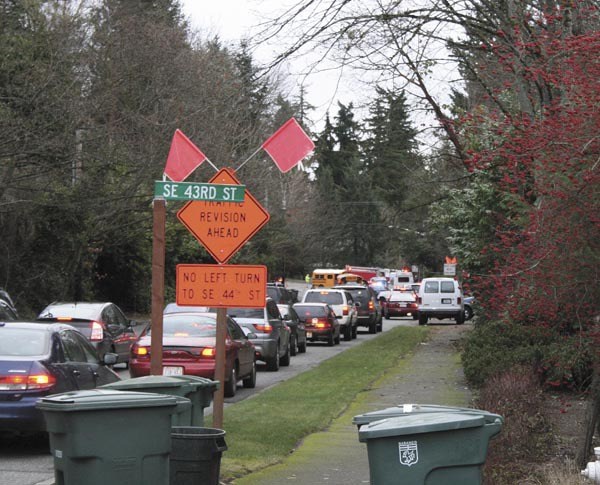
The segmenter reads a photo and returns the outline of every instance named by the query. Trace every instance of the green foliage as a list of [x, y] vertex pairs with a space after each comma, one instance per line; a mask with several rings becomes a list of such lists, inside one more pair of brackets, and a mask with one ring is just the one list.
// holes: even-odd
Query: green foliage
[[466, 378], [473, 385], [477, 387], [485, 386], [490, 379], [518, 365], [528, 366], [534, 369], [542, 385], [553, 388], [566, 388], [580, 390], [589, 384], [591, 377], [593, 350], [589, 342], [577, 336], [562, 336], [538, 327], [519, 324], [512, 322], [489, 321], [477, 324], [465, 339], [462, 360]]

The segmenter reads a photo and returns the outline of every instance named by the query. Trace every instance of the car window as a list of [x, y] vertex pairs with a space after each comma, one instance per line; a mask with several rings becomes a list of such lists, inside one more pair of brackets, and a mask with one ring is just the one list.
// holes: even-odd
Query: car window
[[101, 318], [103, 322], [104, 322], [108, 325], [113, 325], [117, 324], [115, 313], [113, 307], [110, 305], [103, 310]]
[[231, 339], [236, 340], [242, 340], [246, 337], [243, 331], [239, 325], [231, 319], [228, 319], [227, 323], [230, 336]]
[[454, 283], [451, 281], [442, 281], [441, 284], [441, 293], [454, 293], [455, 289]]
[[74, 340], [78, 342], [83, 351], [85, 355], [85, 361], [89, 363], [99, 363], [99, 358], [97, 353], [93, 346], [89, 342], [84, 336], [76, 332], [70, 332], [71, 336]]
[[266, 308], [268, 315], [270, 319], [281, 319], [281, 315], [277, 306], [274, 301], [270, 300], [268, 302], [267, 300]]
[[[216, 337], [216, 319], [207, 316], [197, 315], [172, 314], [163, 318], [163, 335], [171, 337]], [[150, 331], [146, 334], [149, 335]]]
[[330, 304], [335, 305], [340, 305], [344, 303], [341, 293], [337, 292], [321, 291], [316, 292], [309, 292], [307, 293], [305, 301], [310, 303], [314, 302], [318, 302]]
[[236, 318], [264, 318], [264, 310], [261, 308], [230, 308], [226, 311], [231, 317]]
[[73, 331], [65, 330], [60, 333], [61, 339], [63, 344], [63, 348], [66, 360], [72, 362], [87, 362], [87, 358], [85, 352], [79, 342]]
[[288, 314], [289, 320], [294, 321], [298, 320], [298, 316], [296, 312], [293, 308], [289, 308], [288, 310]]
[[115, 323], [117, 323], [122, 326], [127, 326], [128, 322], [128, 320], [121, 310], [120, 309], [120, 308], [115, 305], [111, 305], [114, 313]]
[[424, 292], [427, 293], [439, 293], [439, 283], [436, 281], [426, 281], [424, 287]]
[[304, 320], [308, 318], [317, 317], [322, 317], [327, 316], [327, 307], [321, 306], [301, 306], [296, 308], [299, 319]]
[[14, 328], [6, 326], [0, 328], [0, 356], [22, 356], [22, 357], [43, 355], [48, 352], [49, 344], [48, 332], [35, 329]]

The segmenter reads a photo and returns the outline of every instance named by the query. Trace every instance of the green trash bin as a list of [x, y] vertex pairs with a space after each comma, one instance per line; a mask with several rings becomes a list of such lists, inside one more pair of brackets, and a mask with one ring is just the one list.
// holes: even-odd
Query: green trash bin
[[484, 415], [471, 412], [431, 412], [418, 414], [407, 414], [371, 422], [362, 426], [359, 430], [359, 441], [366, 443], [367, 447], [371, 485], [390, 485], [394, 484], [411, 485], [473, 485], [481, 483], [481, 468], [485, 461], [489, 440], [500, 432], [502, 424], [500, 419], [491, 421]]
[[50, 441], [50, 446], [54, 461], [55, 475], [55, 485], [165, 485], [169, 483], [169, 456], [171, 449], [171, 416], [177, 405], [176, 397], [156, 394], [95, 389], [54, 395], [39, 399], [36, 406], [43, 412]]
[[402, 404], [384, 409], [358, 415], [353, 417], [353, 423], [360, 429], [363, 425], [384, 419], [412, 414], [421, 414], [445, 412], [451, 413], [456, 412], [467, 413], [471, 413], [484, 416], [487, 422], [494, 422], [498, 420], [503, 423], [503, 417], [499, 415], [483, 410], [461, 407], [456, 407], [428, 404]]
[[220, 429], [197, 427], [191, 427], [174, 427], [171, 434], [172, 440], [172, 450], [170, 460], [170, 485], [219, 485], [221, 454], [228, 449], [225, 440], [225, 431]]
[[191, 405], [190, 422], [179, 421], [180, 426], [188, 425], [197, 426], [203, 426], [204, 422], [204, 409], [210, 406], [213, 394], [218, 385], [218, 381], [214, 381], [200, 377], [192, 376], [158, 376], [152, 375], [123, 380], [101, 386], [98, 388], [105, 389], [112, 389], [163, 394], [185, 397], [191, 401]]

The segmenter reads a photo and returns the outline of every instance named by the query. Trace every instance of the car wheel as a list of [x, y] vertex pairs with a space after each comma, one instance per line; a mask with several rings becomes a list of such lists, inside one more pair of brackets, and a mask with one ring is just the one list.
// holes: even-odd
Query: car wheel
[[473, 311], [470, 305], [465, 305], [464, 310], [464, 319], [467, 321], [473, 318]]
[[352, 338], [355, 339], [357, 338], [358, 334], [358, 326], [353, 326], [352, 329]]
[[374, 334], [377, 333], [377, 323], [375, 322], [373, 322], [369, 324], [369, 332], [370, 334]]
[[307, 349], [307, 343], [306, 338], [303, 342], [299, 343], [298, 344], [298, 352], [301, 353], [305, 353]]
[[328, 337], [327, 341], [327, 345], [331, 347], [335, 345], [334, 333], [333, 329], [332, 331]]
[[456, 317], [456, 319], [455, 320], [457, 325], [459, 325], [464, 324], [465, 320], [465, 316], [464, 312], [460, 312]]
[[236, 391], [237, 387], [237, 375], [235, 363], [230, 372], [229, 377], [226, 381], [224, 387], [224, 397], [231, 397], [235, 396]]
[[377, 332], [382, 332], [383, 330], [383, 324], [381, 320], [378, 324], [377, 322]]
[[344, 340], [347, 341], [351, 341], [352, 339], [352, 330], [353, 326], [352, 325], [348, 325], [344, 330]]
[[290, 355], [292, 356], [296, 356], [297, 354], [297, 345], [296, 338], [293, 336], [291, 336], [290, 339]]
[[270, 371], [278, 371], [280, 366], [280, 360], [278, 355], [275, 355], [275, 356], [271, 358], [266, 361], [267, 365], [267, 370]]
[[427, 324], [428, 317], [425, 315], [423, 315], [419, 314], [419, 325], [423, 325]]
[[290, 365], [290, 348], [289, 343], [288, 341], [288, 346], [286, 347], [286, 351], [284, 355], [280, 358], [280, 365], [285, 367]]
[[390, 312], [386, 311], [384, 316], [386, 320], [387, 319], [390, 319], [389, 313]]
[[252, 362], [252, 370], [250, 376], [249, 376], [243, 380], [243, 384], [244, 388], [248, 388], [252, 389], [255, 388], [256, 384], [256, 362]]

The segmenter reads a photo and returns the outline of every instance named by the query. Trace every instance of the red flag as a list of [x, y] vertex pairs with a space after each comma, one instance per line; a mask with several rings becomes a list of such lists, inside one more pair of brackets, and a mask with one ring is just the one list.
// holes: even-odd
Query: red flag
[[177, 128], [173, 137], [164, 172], [173, 182], [180, 182], [186, 179], [207, 157]]
[[314, 144], [294, 118], [290, 118], [287, 122], [278, 129], [267, 141], [263, 143], [262, 148], [268, 153], [280, 170], [281, 172], [285, 173], [295, 166], [309, 153], [314, 149]]

